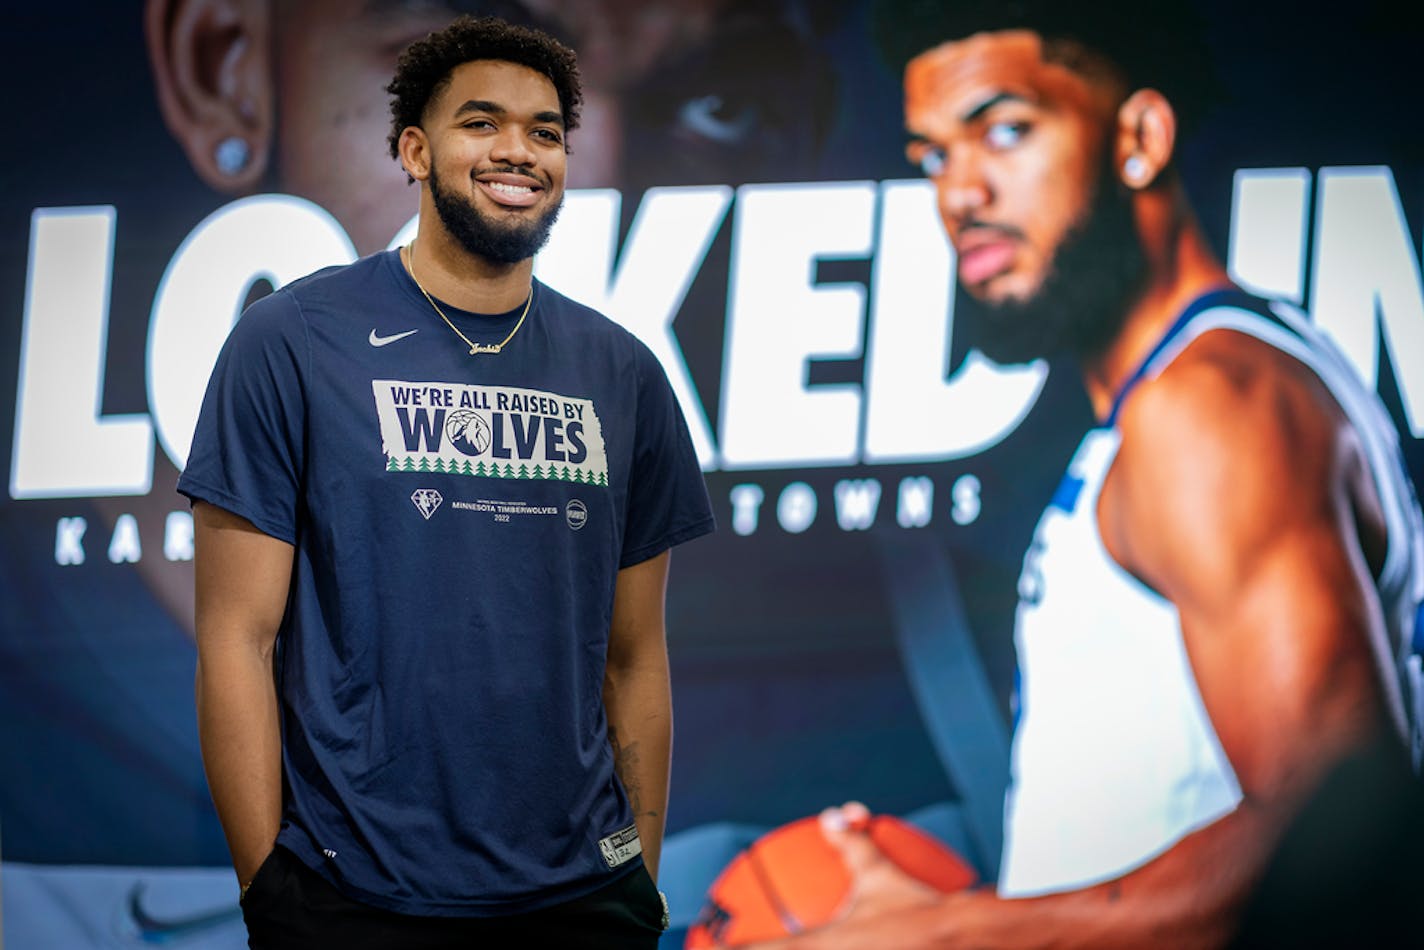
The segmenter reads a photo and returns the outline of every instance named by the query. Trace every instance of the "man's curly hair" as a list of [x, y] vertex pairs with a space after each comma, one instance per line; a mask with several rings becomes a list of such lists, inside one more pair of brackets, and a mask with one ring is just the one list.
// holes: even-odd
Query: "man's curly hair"
[[392, 96], [390, 107], [392, 122], [388, 143], [392, 158], [399, 158], [398, 142], [405, 127], [420, 125], [427, 105], [447, 86], [456, 67], [475, 60], [496, 60], [525, 66], [546, 76], [555, 86], [566, 132], [577, 127], [583, 98], [575, 51], [540, 30], [512, 24], [498, 18], [461, 15], [447, 27], [409, 45], [399, 57], [394, 77], [385, 90]]

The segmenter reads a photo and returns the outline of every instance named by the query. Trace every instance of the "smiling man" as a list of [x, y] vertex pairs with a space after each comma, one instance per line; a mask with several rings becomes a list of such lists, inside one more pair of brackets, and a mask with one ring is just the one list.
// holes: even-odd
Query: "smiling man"
[[574, 53], [542, 33], [491, 19], [462, 18], [406, 49], [391, 85], [391, 151], [421, 190], [420, 230], [412, 245], [313, 274], [252, 305], [236, 326], [215, 369], [180, 490], [195, 501], [199, 726], [208, 780], [231, 848], [252, 947], [655, 946], [666, 912], [654, 886], [667, 794], [671, 723], [663, 608], [670, 547], [711, 530], [711, 512], [686, 427], [655, 357], [627, 331], [532, 279], [532, 256], [545, 241], [564, 194], [570, 132], [577, 126], [580, 90]]
[[[1352, 775], [1361, 759], [1403, 783], [1420, 758], [1420, 606], [1424, 596], [1424, 528], [1390, 417], [1334, 347], [1294, 309], [1250, 296], [1234, 285], [1192, 214], [1178, 169], [1181, 121], [1202, 62], [1181, 23], [1145, 24], [1098, 5], [995, 3], [896, 3], [891, 15], [910, 55], [904, 78], [908, 156], [934, 184], [942, 223], [958, 255], [958, 282], [984, 313], [978, 346], [1002, 362], [1061, 355], [1076, 363], [1097, 418], [1039, 523], [1022, 567], [1015, 633], [1019, 672], [1001, 871], [995, 888], [939, 896], [894, 867], [858, 829], [863, 805], [829, 810], [822, 823], [854, 873], [853, 901], [837, 925], [786, 942], [797, 947], [1216, 947], [1229, 939], [1286, 830], [1327, 776]], [[1365, 897], [1386, 875], [1365, 851], [1320, 839], [1354, 869], [1327, 879]], [[1349, 942], [1389, 946], [1406, 911], [1402, 904], [1366, 918]]]

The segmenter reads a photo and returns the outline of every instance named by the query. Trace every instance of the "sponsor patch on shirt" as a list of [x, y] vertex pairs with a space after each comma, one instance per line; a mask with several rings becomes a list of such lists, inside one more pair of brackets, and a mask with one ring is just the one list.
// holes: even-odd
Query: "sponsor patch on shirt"
[[630, 825], [599, 840], [599, 845], [609, 869], [617, 868], [631, 859], [641, 854], [642, 848], [636, 825]]

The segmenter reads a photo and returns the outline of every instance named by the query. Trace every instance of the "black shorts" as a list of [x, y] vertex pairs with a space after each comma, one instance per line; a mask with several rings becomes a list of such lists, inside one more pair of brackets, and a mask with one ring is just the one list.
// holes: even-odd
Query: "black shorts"
[[427, 950], [438, 948], [568, 947], [573, 948], [656, 948], [660, 934], [663, 910], [660, 896], [646, 870], [642, 867], [583, 897], [536, 911], [497, 917], [436, 917], [403, 915], [351, 900], [285, 848], [278, 845], [261, 866], [241, 902], [251, 950], [279, 950], [334, 947]]

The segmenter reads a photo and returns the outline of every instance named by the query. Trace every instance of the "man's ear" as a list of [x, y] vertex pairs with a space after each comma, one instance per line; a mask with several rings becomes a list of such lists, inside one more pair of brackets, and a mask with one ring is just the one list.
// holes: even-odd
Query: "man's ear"
[[147, 0], [145, 14], [146, 40], [159, 106], [166, 125], [184, 150], [194, 170], [204, 182], [222, 193], [241, 194], [253, 191], [266, 173], [274, 132], [274, 96], [270, 47], [271, 12], [268, 0]]
[[1138, 89], [1118, 108], [1114, 147], [1114, 166], [1120, 181], [1132, 190], [1140, 190], [1155, 183], [1174, 155], [1177, 127], [1175, 112], [1167, 98], [1155, 89]]
[[433, 158], [430, 151], [429, 141], [423, 129], [415, 126], [407, 126], [401, 133], [397, 145], [399, 159], [411, 181], [425, 182], [429, 177]]

